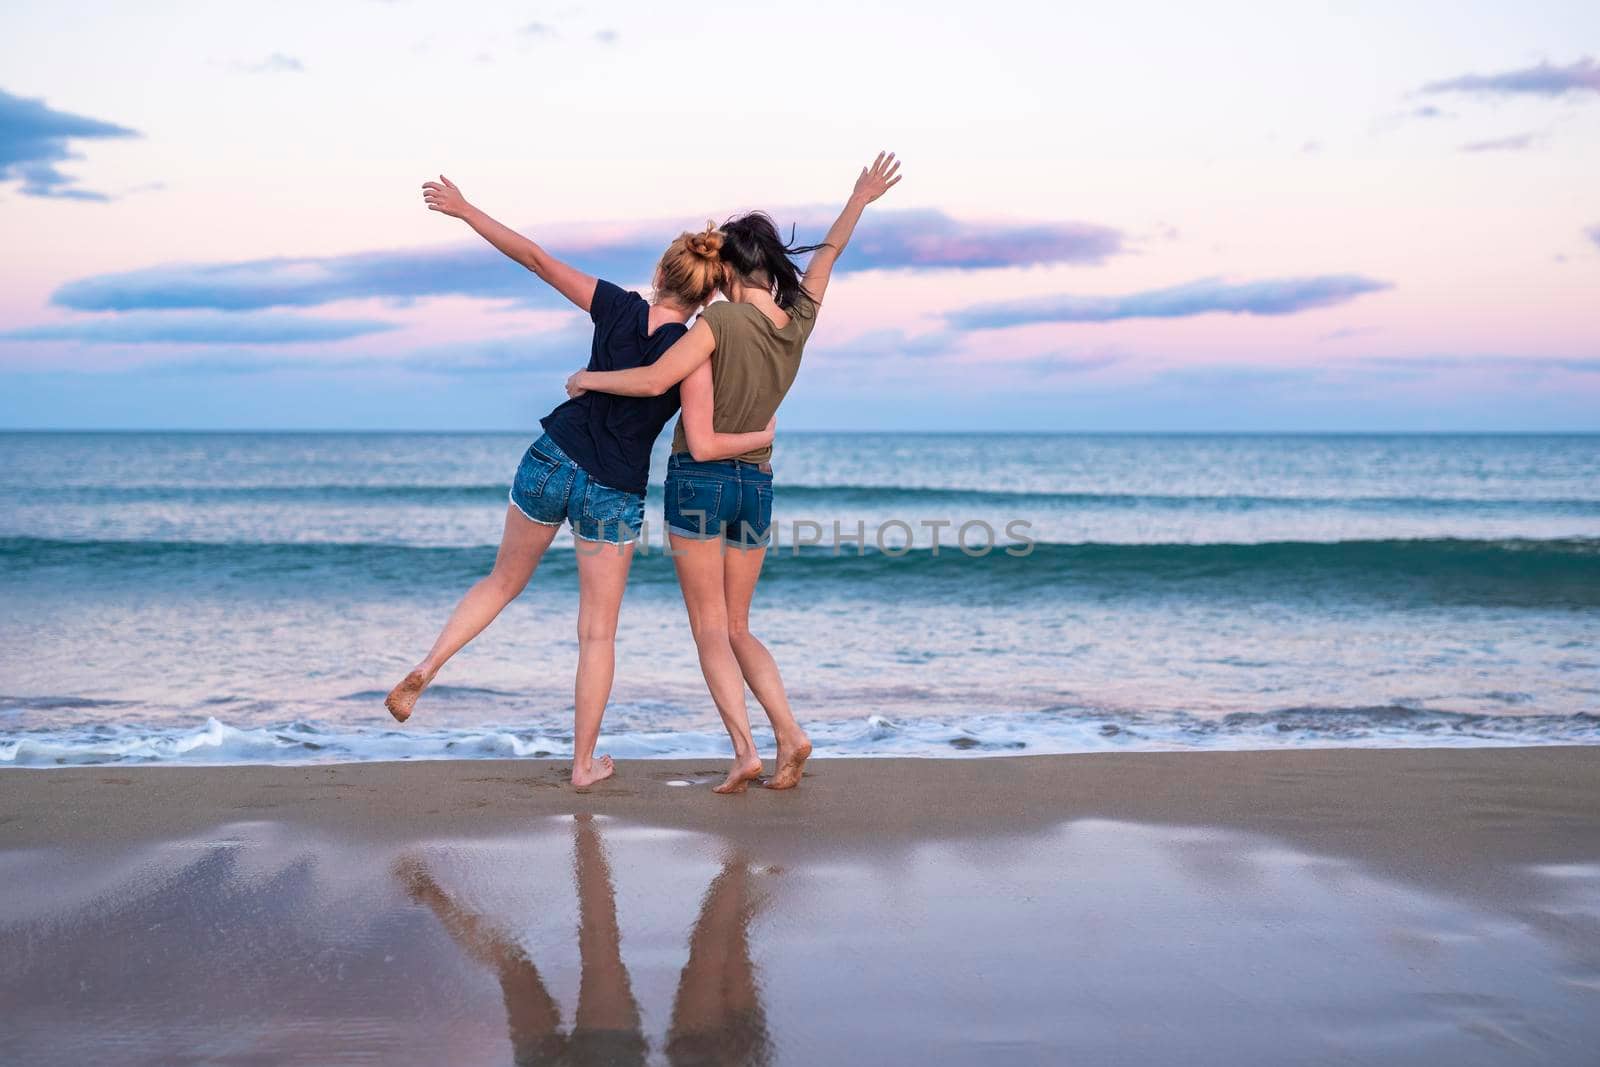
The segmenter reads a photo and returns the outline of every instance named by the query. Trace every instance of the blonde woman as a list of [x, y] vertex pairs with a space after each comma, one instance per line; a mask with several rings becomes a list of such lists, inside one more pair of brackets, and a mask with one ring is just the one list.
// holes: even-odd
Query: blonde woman
[[[593, 394], [566, 400], [540, 422], [545, 433], [527, 449], [511, 485], [502, 539], [492, 572], [467, 591], [427, 654], [388, 695], [384, 703], [397, 721], [407, 722], [418, 699], [447, 661], [485, 628], [523, 590], [562, 524], [572, 524], [579, 575], [579, 659], [575, 683], [573, 785], [582, 788], [614, 774], [611, 757], [593, 755], [614, 676], [614, 641], [621, 602], [642, 522], [650, 453], [659, 432], [680, 406], [676, 388], [646, 398]], [[713, 295], [725, 274], [718, 255], [719, 237], [684, 232], [669, 246], [656, 267], [651, 301], [567, 264], [470, 204], [456, 186], [441, 174], [440, 181], [423, 183], [427, 208], [465, 221], [493, 246], [529, 270], [592, 318], [594, 329], [588, 367], [600, 372], [650, 366], [686, 334], [686, 321]], [[733, 456], [771, 445], [773, 423], [751, 433], [709, 435], [696, 443], [706, 458]]]

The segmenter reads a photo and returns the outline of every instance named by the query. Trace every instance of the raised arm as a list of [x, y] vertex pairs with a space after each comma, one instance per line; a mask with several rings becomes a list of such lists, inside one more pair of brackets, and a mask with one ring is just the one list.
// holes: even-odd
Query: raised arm
[[901, 180], [894, 154], [881, 152], [870, 168], [863, 168], [851, 194], [839, 216], [829, 229], [822, 246], [813, 253], [802, 281], [803, 288], [814, 301], [821, 303], [835, 263], [849, 241], [866, 206], [880, 197]]
[[497, 249], [535, 274], [585, 312], [589, 312], [596, 286], [595, 278], [553, 257], [535, 242], [504, 225], [469, 203], [456, 185], [441, 174], [439, 182], [424, 182], [423, 195], [428, 208], [465, 221], [481, 236]]
[[567, 382], [568, 397], [576, 397], [587, 391], [639, 397], [659, 396], [686, 378], [698, 367], [705, 364], [714, 350], [715, 340], [710, 327], [702, 317], [684, 336], [677, 341], [653, 364], [623, 370], [598, 372], [584, 370], [571, 375]]
[[772, 444], [775, 434], [775, 414], [764, 430], [740, 433], [719, 433], [714, 430], [714, 395], [711, 363], [703, 362], [683, 381], [680, 391], [682, 410], [681, 418], [692, 459], [702, 462], [729, 459]]

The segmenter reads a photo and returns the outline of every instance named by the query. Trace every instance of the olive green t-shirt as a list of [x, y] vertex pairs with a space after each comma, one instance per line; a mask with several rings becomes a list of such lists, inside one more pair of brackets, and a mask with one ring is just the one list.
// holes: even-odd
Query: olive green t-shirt
[[[761, 311], [750, 304], [722, 301], [709, 305], [701, 315], [713, 333], [715, 347], [711, 359], [714, 404], [713, 429], [720, 433], [754, 432], [765, 428], [794, 381], [800, 365], [803, 349], [816, 321], [818, 305], [803, 293], [788, 311], [789, 323], [780, 329]], [[673, 453], [689, 451], [681, 416], [673, 437]], [[758, 464], [771, 458], [770, 445], [734, 458]]]

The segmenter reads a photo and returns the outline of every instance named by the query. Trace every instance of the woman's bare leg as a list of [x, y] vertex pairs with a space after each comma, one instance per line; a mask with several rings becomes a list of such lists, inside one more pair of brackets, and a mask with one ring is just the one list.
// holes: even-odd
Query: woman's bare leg
[[503, 536], [492, 572], [473, 586], [458, 604], [430, 651], [388, 695], [384, 703], [397, 721], [406, 722], [419, 696], [447, 661], [492, 622], [502, 609], [522, 591], [560, 527], [533, 522], [512, 505], [508, 505]]
[[811, 752], [811, 743], [792, 713], [778, 667], [767, 647], [749, 631], [749, 610], [766, 551], [764, 547], [759, 549], [729, 549], [724, 562], [724, 592], [729, 641], [745, 681], [762, 705], [772, 725], [777, 743], [776, 771], [766, 786], [772, 789], [792, 788], [800, 783], [804, 763]]
[[706, 684], [733, 743], [735, 759], [726, 779], [713, 790], [719, 793], [743, 792], [749, 781], [759, 776], [763, 768], [750, 731], [744, 693], [744, 679], [730, 643], [723, 583], [723, 540], [698, 540], [669, 535], [676, 569]]
[[582, 788], [611, 776], [615, 770], [609, 755], [593, 759], [601, 722], [613, 684], [615, 639], [618, 617], [635, 546], [610, 544], [578, 539], [575, 550], [580, 579], [580, 606], [578, 622], [579, 660], [575, 684], [575, 725], [572, 785]]

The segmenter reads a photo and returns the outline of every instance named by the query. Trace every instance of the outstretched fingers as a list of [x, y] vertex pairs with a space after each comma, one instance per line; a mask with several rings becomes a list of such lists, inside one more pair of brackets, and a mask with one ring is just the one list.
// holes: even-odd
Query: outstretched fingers
[[458, 213], [465, 201], [458, 187], [441, 173], [438, 181], [427, 181], [422, 184], [423, 197], [428, 209], [449, 214]]
[[856, 184], [855, 194], [865, 196], [869, 202], [881, 196], [901, 180], [900, 163], [894, 152], [885, 150], [879, 152], [871, 165], [863, 168]]

